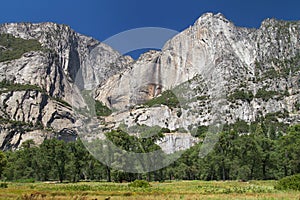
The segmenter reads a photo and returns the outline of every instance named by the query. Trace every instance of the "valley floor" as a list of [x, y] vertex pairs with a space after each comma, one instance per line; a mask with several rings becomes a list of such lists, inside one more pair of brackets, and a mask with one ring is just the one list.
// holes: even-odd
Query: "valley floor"
[[220, 199], [224, 200], [228, 199], [289, 199], [300, 199], [300, 191], [279, 191], [274, 189], [274, 185], [275, 181], [252, 181], [246, 182], [228, 181], [224, 182], [220, 181], [174, 181], [165, 183], [151, 182], [151, 188], [139, 188], [129, 187], [127, 183], [88, 182], [72, 183], [65, 183], [61, 184], [48, 182], [49, 183], [8, 183], [8, 188], [0, 188], [0, 199], [3, 200], [11, 199], [30, 200], [36, 200], [40, 199], [47, 200], [53, 199], [70, 200], [100, 200], [104, 199], [117, 200], [125, 199], [126, 200], [136, 200], [140, 199], [147, 200], [173, 200], [182, 199], [186, 200], [207, 199]]

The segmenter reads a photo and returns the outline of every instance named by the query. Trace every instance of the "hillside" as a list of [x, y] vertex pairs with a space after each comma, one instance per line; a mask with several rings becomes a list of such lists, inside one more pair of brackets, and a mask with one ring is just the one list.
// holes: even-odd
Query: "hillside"
[[205, 130], [229, 130], [237, 127], [241, 133], [248, 133], [263, 121], [277, 131], [285, 130], [288, 125], [299, 123], [299, 116], [300, 22], [281, 21], [273, 19], [264, 20], [259, 29], [252, 29], [237, 27], [222, 15], [207, 13], [202, 16], [191, 26], [167, 42], [161, 51], [150, 51], [142, 55], [138, 60], [134, 61], [129, 57], [124, 57], [110, 47], [94, 39], [77, 33], [67, 26], [50, 23], [33, 24], [29, 23], [7, 24], [0, 25], [0, 96], [0, 141], [1, 149], [17, 149], [25, 140], [32, 139], [39, 144], [45, 139], [56, 137], [68, 140], [74, 140], [78, 134], [85, 139], [90, 139], [90, 131], [81, 127], [83, 120], [76, 108], [83, 109], [90, 99], [84, 97], [84, 92], [95, 89], [95, 94], [91, 94], [96, 100], [98, 119], [90, 125], [103, 130], [122, 129], [134, 135], [136, 128], [132, 132], [130, 127], [159, 127], [165, 129], [164, 138], [157, 143], [165, 152], [170, 153], [191, 147], [200, 140], [197, 136], [202, 134], [201, 127]]

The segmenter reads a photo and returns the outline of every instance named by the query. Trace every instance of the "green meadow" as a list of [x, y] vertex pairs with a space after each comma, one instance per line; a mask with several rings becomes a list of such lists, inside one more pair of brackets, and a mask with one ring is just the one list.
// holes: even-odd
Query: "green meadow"
[[300, 200], [300, 191], [294, 191], [290, 190], [286, 191], [278, 190], [274, 189], [275, 181], [251, 181], [247, 182], [229, 181], [173, 181], [171, 182], [151, 182], [149, 187], [134, 187], [127, 183], [90, 182], [68, 183], [47, 182], [25, 183], [7, 182], [7, 186], [5, 189], [5, 184], [1, 184], [0, 195], [1, 200], [15, 199], [24, 200], [35, 200], [39, 199], [48, 200], [52, 199], [71, 200], [96, 200], [109, 199], [111, 200], [130, 199], [139, 200], [137, 199], [150, 200], [171, 200], [184, 199], [188, 200], [197, 199], [220, 199], [224, 200], [229, 199], [285, 199], [289, 200], [292, 199]]

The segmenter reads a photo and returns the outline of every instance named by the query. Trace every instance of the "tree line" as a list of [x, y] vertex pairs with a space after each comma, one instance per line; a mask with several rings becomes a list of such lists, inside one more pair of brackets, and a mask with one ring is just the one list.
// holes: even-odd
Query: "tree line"
[[[265, 128], [263, 124], [258, 124], [253, 132], [249, 134], [242, 134], [234, 130], [228, 130], [220, 133], [218, 141], [211, 152], [203, 158], [199, 158], [199, 152], [202, 144], [196, 145], [183, 153], [179, 159], [170, 165], [157, 171], [143, 174], [128, 173], [112, 169], [99, 162], [88, 152], [82, 142], [79, 140], [67, 143], [63, 141], [55, 139], [46, 140], [39, 146], [35, 145], [32, 140], [26, 141], [22, 144], [19, 150], [13, 151], [0, 152], [0, 175], [2, 180], [11, 181], [64, 181], [77, 182], [83, 180], [100, 181], [104, 180], [109, 181], [132, 181], [138, 179], [145, 179], [149, 181], [182, 180], [256, 180], [279, 179], [283, 177], [295, 174], [300, 173], [300, 125], [294, 125], [289, 127], [285, 133]], [[136, 139], [119, 130], [108, 133], [109, 139], [117, 145], [127, 150], [133, 149], [133, 143]], [[147, 146], [140, 147], [144, 151], [142, 152], [155, 150], [159, 147], [153, 142], [161, 137], [161, 135], [141, 141]], [[139, 147], [133, 151], [140, 152]]]

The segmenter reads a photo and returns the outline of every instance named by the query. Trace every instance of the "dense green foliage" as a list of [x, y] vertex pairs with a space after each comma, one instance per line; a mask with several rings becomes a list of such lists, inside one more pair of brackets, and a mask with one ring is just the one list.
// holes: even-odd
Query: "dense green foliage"
[[195, 129], [191, 130], [191, 134], [195, 137], [202, 138], [204, 138], [206, 134], [208, 131], [208, 126], [199, 126]]
[[8, 184], [4, 182], [2, 183], [0, 183], [0, 188], [7, 188], [8, 186]]
[[[154, 180], [158, 181], [179, 179], [192, 180], [253, 180], [278, 179], [300, 173], [300, 125], [290, 126], [286, 132], [281, 132], [270, 128], [263, 123], [256, 123], [254, 128], [249, 129], [250, 134], [239, 133], [235, 130], [226, 130], [219, 135], [219, 139], [211, 152], [205, 158], [200, 158], [199, 154], [201, 143], [184, 152], [180, 158], [169, 166], [160, 170], [145, 174], [135, 174], [114, 170], [97, 161], [88, 153], [83, 144], [79, 141], [66, 143], [55, 139], [50, 140], [46, 140], [39, 146], [35, 146], [32, 141], [28, 141], [22, 144], [21, 149], [13, 152], [9, 151], [5, 152], [0, 161], [4, 165], [1, 171], [2, 179], [15, 181], [17, 180], [26, 181], [39, 180], [37, 181], [57, 180], [62, 181], [66, 180], [74, 182], [81, 180], [101, 180], [105, 179], [109, 181], [132, 181], [138, 179]], [[161, 138], [161, 134], [156, 135], [146, 138], [138, 138], [128, 135], [123, 129], [107, 133], [108, 139], [118, 146], [127, 151], [140, 152], [150, 152], [160, 148], [154, 142]], [[207, 128], [201, 126], [199, 130], [200, 136]], [[145, 127], [139, 127], [135, 130], [147, 132]], [[1, 160], [8, 160], [3, 162]]]
[[26, 84], [13, 83], [9, 81], [5, 80], [0, 82], [0, 94], [5, 92], [12, 91], [37, 91], [44, 92], [44, 90], [38, 86], [34, 85]]
[[52, 140], [46, 140], [38, 147], [34, 145], [33, 141], [30, 140], [23, 143], [20, 150], [13, 152], [9, 151], [5, 153], [8, 161], [6, 168], [3, 171], [3, 177], [7, 180], [21, 180], [22, 182], [28, 180], [37, 180], [41, 181], [52, 180], [58, 180], [60, 181], [67, 180], [75, 182], [85, 177], [91, 179], [100, 179], [104, 177], [96, 177], [98, 173], [94, 173], [97, 171], [90, 172], [94, 167], [99, 165], [86, 150], [80, 141], [67, 143], [54, 139]]
[[58, 102], [67, 107], [72, 107], [69, 103], [60, 98], [56, 97], [51, 97], [49, 98], [57, 102]]
[[281, 94], [276, 91], [268, 91], [263, 89], [259, 89], [256, 94], [255, 97], [257, 98], [261, 98], [265, 101], [266, 101], [272, 98], [276, 95], [280, 95]]
[[0, 179], [2, 174], [2, 173], [7, 164], [7, 159], [4, 153], [0, 151]]
[[151, 187], [150, 183], [144, 180], [136, 180], [134, 181], [127, 186], [132, 187], [146, 188]]
[[95, 100], [95, 107], [96, 115], [99, 116], [109, 116], [112, 112], [110, 109], [101, 102], [97, 100]]
[[156, 105], [160, 105], [162, 104], [168, 106], [170, 108], [174, 108], [179, 106], [179, 101], [175, 94], [170, 90], [165, 90], [161, 95], [150, 100], [144, 103], [144, 105], [151, 107]]
[[[158, 149], [160, 147], [153, 142], [163, 137], [162, 133], [159, 133], [149, 137], [145, 135], [147, 135], [148, 134], [146, 130], [142, 133], [144, 137], [139, 138], [137, 137], [128, 135], [127, 133], [121, 130], [117, 130], [117, 131], [114, 130], [105, 134], [107, 138], [111, 141], [117, 146], [124, 150], [139, 153], [144, 153], [154, 151]], [[150, 134], [152, 133], [150, 130], [149, 135]]]
[[276, 189], [283, 190], [299, 190], [300, 192], [300, 174], [295, 174], [297, 175], [293, 175], [291, 176], [285, 177], [279, 180], [275, 187]]
[[17, 38], [10, 34], [0, 34], [0, 62], [12, 60], [20, 58], [24, 53], [31, 51], [37, 51], [42, 50], [41, 44], [36, 40], [30, 39], [32, 40], [27, 40], [19, 38]]
[[252, 101], [254, 97], [253, 93], [250, 91], [238, 90], [237, 89], [234, 93], [228, 96], [228, 100], [230, 101], [239, 100], [237, 99], [243, 100]]

